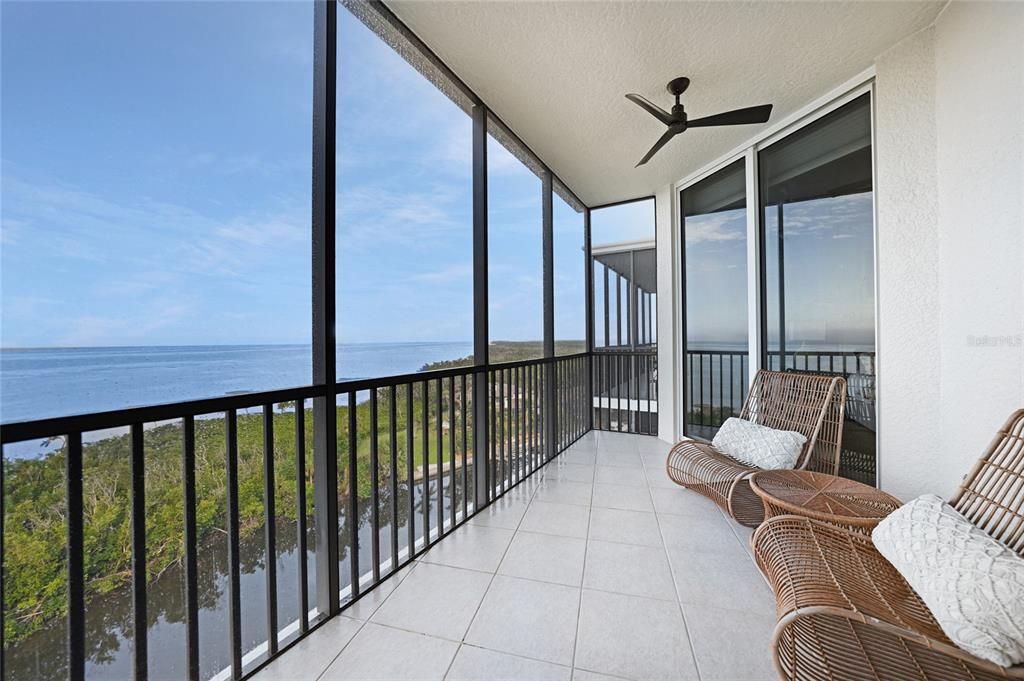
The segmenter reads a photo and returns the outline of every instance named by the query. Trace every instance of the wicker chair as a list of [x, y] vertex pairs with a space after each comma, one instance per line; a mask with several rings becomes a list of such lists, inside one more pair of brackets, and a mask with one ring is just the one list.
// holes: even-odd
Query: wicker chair
[[[755, 532], [752, 541], [757, 562], [775, 591], [779, 621], [772, 641], [775, 666], [781, 678], [797, 681], [841, 680], [894, 680], [921, 679], [930, 681], [1024, 679], [1024, 664], [1007, 669], [979, 659], [955, 646], [943, 632], [928, 609], [904, 579], [873, 547], [870, 537], [818, 521], [794, 516], [780, 516], [769, 519]], [[957, 491], [950, 503], [973, 523], [1020, 554], [1024, 554], [1024, 408], [1012, 415]]]
[[[838, 469], [840, 445], [846, 398], [846, 381], [840, 377], [801, 373], [778, 372], [762, 370], [758, 372], [740, 413], [740, 418], [773, 428], [800, 432], [807, 438], [796, 468], [835, 474]], [[758, 470], [719, 451], [706, 442], [685, 440], [676, 444], [669, 453], [666, 464], [668, 475], [677, 484], [709, 497], [740, 523], [753, 528], [764, 520], [763, 504], [750, 488], [749, 477]]]

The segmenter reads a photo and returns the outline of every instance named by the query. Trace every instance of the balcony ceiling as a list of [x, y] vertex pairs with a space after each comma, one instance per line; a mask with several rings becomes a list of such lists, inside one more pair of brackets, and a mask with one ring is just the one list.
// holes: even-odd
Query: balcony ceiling
[[945, 2], [830, 2], [808, 3], [764, 2], [426, 2], [422, 0], [390, 0], [387, 5], [457, 73], [589, 206], [647, 195], [716, 159], [758, 132], [760, 126], [692, 129], [672, 140], [648, 165], [634, 170], [635, 163], [665, 130], [660, 123], [624, 98], [625, 92], [637, 92], [667, 109], [672, 102], [664, 86], [673, 76], [687, 75], [693, 82], [682, 100], [691, 118], [762, 103], [775, 104], [771, 121], [778, 121], [869, 67], [876, 57], [904, 37], [932, 23]]

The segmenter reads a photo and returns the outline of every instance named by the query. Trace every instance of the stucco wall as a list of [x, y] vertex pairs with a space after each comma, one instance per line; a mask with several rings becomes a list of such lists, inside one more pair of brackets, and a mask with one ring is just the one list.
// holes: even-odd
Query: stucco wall
[[1024, 404], [1024, 168], [1022, 161], [1024, 58], [1019, 35], [1024, 34], [1024, 6], [1017, 4], [953, 3], [940, 15], [934, 26], [906, 39], [876, 61], [876, 182], [878, 219], [880, 483], [903, 499], [928, 491], [948, 496], [1007, 415]]
[[936, 299], [939, 286], [939, 257], [937, 204], [934, 54], [934, 28], [927, 29], [906, 40], [876, 61], [875, 127], [877, 238], [877, 303], [878, 372], [879, 478], [883, 486], [902, 496], [912, 487], [933, 488], [941, 483], [941, 472], [930, 467], [913, 476], [907, 466], [921, 452], [937, 452], [941, 447], [941, 430], [938, 411], [934, 407], [940, 387], [940, 314]]

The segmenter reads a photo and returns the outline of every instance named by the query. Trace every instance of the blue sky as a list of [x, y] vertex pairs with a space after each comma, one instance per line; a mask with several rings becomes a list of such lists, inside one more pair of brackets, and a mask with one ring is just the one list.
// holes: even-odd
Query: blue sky
[[[229, 343], [309, 343], [310, 267], [311, 3], [234, 3], [3, 3], [2, 63], [2, 221], [0, 342], [4, 347]], [[470, 118], [343, 9], [339, 12], [338, 203], [338, 331], [341, 342], [472, 340]], [[538, 339], [542, 336], [541, 182], [499, 145], [490, 145], [491, 327], [493, 339]], [[555, 197], [557, 338], [583, 336], [582, 217]]]
[[621, 204], [591, 212], [591, 222], [592, 238], [594, 247], [628, 241], [655, 241], [655, 201], [650, 199]]
[[3, 3], [2, 289], [4, 346], [279, 342], [304, 342], [309, 336], [309, 183], [311, 97], [311, 9], [304, 4], [252, 3], [241, 13], [233, 3]]
[[[0, 133], [0, 343], [3, 347], [178, 344], [308, 343], [310, 336], [310, 177], [312, 7], [302, 2], [225, 3], [4, 2], [2, 8], [2, 129]], [[338, 334], [341, 342], [414, 341], [472, 341], [471, 127], [469, 117], [344, 9], [339, 12], [338, 205]], [[791, 335], [817, 339], [863, 337], [872, 325], [870, 194], [787, 205], [787, 262], [787, 320]], [[538, 340], [542, 337], [541, 181], [493, 139], [489, 146], [491, 339]], [[691, 338], [740, 341], [746, 327], [743, 216], [720, 213], [690, 220], [691, 274], [709, 293], [690, 298]], [[555, 195], [556, 339], [578, 339], [584, 336], [582, 217]], [[650, 200], [593, 212], [594, 244], [653, 238], [654, 204]], [[766, 227], [773, 230], [774, 211], [767, 211]]]

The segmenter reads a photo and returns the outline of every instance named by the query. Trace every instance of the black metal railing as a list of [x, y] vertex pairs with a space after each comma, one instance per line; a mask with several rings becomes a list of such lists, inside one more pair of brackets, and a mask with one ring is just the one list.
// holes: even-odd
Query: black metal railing
[[[56, 675], [74, 679], [83, 679], [86, 659], [86, 604], [92, 596], [87, 579], [108, 576], [85, 571], [92, 558], [86, 554], [84, 498], [87, 479], [85, 463], [92, 447], [104, 441], [85, 442], [82, 436], [111, 429], [127, 429], [126, 452], [130, 469], [130, 485], [127, 491], [130, 516], [130, 559], [128, 565], [132, 606], [130, 631], [133, 677], [147, 679], [149, 667], [147, 589], [151, 574], [147, 551], [146, 432], [168, 421], [180, 423], [183, 516], [185, 603], [184, 607], [186, 675], [194, 680], [200, 676], [198, 554], [201, 548], [197, 523], [196, 464], [197, 425], [206, 432], [214, 419], [223, 419], [222, 439], [225, 491], [220, 511], [227, 540], [228, 570], [227, 583], [229, 662], [237, 677], [242, 673], [239, 494], [238, 418], [263, 419], [263, 449], [258, 455], [250, 451], [242, 452], [247, 463], [260, 457], [264, 494], [274, 489], [274, 406], [292, 405], [296, 458], [296, 499], [305, 509], [305, 402], [324, 395], [323, 387], [305, 387], [3, 425], [2, 445], [32, 440], [63, 439], [63, 446], [49, 455], [64, 458], [64, 520], [66, 528], [66, 623], [67, 649], [65, 673]], [[265, 644], [271, 656], [278, 651], [278, 620], [276, 570], [270, 566], [263, 572], [267, 581], [265, 609], [267, 636]], [[266, 553], [274, 556], [276, 536], [275, 493], [262, 498]], [[310, 629], [305, 600], [296, 615], [302, 634]], [[307, 573], [306, 551], [297, 551], [298, 573], [304, 581]], [[297, 509], [300, 543], [305, 537], [306, 511]], [[5, 592], [10, 574], [6, 543], [4, 547]], [[116, 528], [90, 527], [93, 534]], [[299, 591], [305, 595], [305, 580]]]
[[553, 366], [556, 373], [556, 418], [557, 447], [560, 452], [588, 431], [586, 406], [590, 400], [587, 379], [591, 358], [585, 355], [577, 355], [558, 358]]
[[657, 354], [655, 350], [611, 351], [602, 349], [595, 351], [591, 358], [592, 364], [593, 397], [592, 402], [594, 429], [653, 435], [657, 435], [658, 412], [657, 389]]
[[545, 376], [545, 364], [534, 360], [527, 360], [495, 366], [489, 372], [488, 394], [489, 398], [489, 492], [492, 498], [499, 496], [535, 471], [546, 461], [545, 450], [546, 441], [544, 388]]
[[[875, 353], [871, 351], [821, 351], [786, 351], [785, 356], [779, 351], [768, 351], [768, 367], [772, 370], [802, 371], [843, 376], [847, 382], [846, 420], [843, 445], [840, 455], [840, 475], [873, 484], [875, 479]], [[694, 349], [686, 352], [686, 434], [710, 440], [725, 420], [740, 413], [749, 386], [748, 352], [739, 350]]]
[[[124, 574], [130, 574], [132, 663], [134, 679], [146, 679], [153, 666], [148, 649], [149, 599], [155, 570], [147, 543], [147, 520], [153, 517], [155, 502], [146, 501], [147, 473], [165, 450], [151, 450], [146, 434], [169, 426], [180, 443], [181, 507], [171, 512], [183, 522], [184, 678], [198, 679], [223, 670], [220, 675], [236, 679], [248, 676], [328, 619], [309, 602], [310, 581], [326, 578], [314, 569], [317, 546], [307, 544], [312, 523], [326, 523], [339, 541], [339, 561], [331, 565], [343, 609], [457, 527], [481, 507], [516, 486], [587, 431], [586, 417], [591, 398], [585, 386], [591, 357], [584, 354], [337, 383], [333, 386], [311, 386], [4, 425], [1, 444], [61, 438], [64, 445], [50, 453], [63, 457], [63, 511], [66, 527], [66, 662], [57, 675], [77, 680], [85, 677], [87, 602], [103, 597], [90, 581], [97, 577], [85, 538], [103, 528], [86, 527], [85, 497], [90, 480], [84, 465], [93, 448], [105, 441], [82, 436], [109, 429], [123, 429], [130, 476], [128, 494], [131, 554]], [[209, 523], [211, 502], [218, 508], [212, 515], [226, 536], [227, 572], [225, 581], [228, 650], [201, 669], [199, 617], [201, 598], [199, 561], [205, 530], [196, 511]], [[307, 449], [312, 439], [312, 401], [329, 398], [337, 395], [337, 518], [316, 513], [308, 487], [313, 479]], [[297, 539], [294, 552], [297, 598], [282, 609], [279, 599], [279, 562], [292, 554], [279, 551], [282, 512], [292, 508]], [[221, 498], [199, 497], [196, 478], [199, 459], [208, 462], [210, 443], [215, 442], [223, 472]], [[259, 618], [242, 599], [242, 564], [262, 566], [265, 596]], [[487, 427], [474, 423], [474, 380], [487, 379]], [[487, 452], [487, 485], [480, 495], [475, 488], [474, 451]], [[242, 556], [243, 532], [246, 546], [260, 542], [256, 556]], [[282, 468], [282, 455], [293, 453], [294, 464]], [[3, 554], [6, 590], [8, 577], [6, 543]], [[474, 447], [476, 438], [487, 439], [484, 449]], [[253, 638], [254, 618], [263, 629]]]
[[728, 418], [739, 414], [749, 386], [749, 353], [738, 350], [688, 350], [686, 354], [687, 428], [689, 434], [704, 437], [714, 433], [708, 430], [717, 428]]
[[875, 392], [876, 356], [874, 351], [826, 351], [788, 351], [783, 354], [778, 351], [769, 351], [768, 356], [769, 367], [776, 370], [784, 367], [787, 371], [805, 371], [843, 376], [847, 383], [846, 417], [840, 454], [839, 475], [873, 485], [876, 481], [876, 397]]
[[339, 422], [339, 474], [347, 488], [340, 496], [347, 518], [357, 519], [341, 528], [343, 545], [347, 545], [347, 582], [342, 582], [342, 602], [350, 602], [405, 565], [411, 558], [450, 532], [473, 512], [475, 505], [473, 493], [473, 383], [476, 375], [472, 366], [435, 372], [357, 382], [339, 383], [335, 386], [347, 423]]

